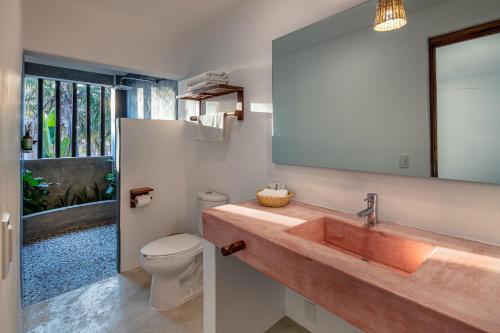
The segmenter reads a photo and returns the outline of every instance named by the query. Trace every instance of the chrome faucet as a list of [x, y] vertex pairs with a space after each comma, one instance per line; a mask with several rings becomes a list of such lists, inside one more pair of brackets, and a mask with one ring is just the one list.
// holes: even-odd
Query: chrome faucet
[[377, 206], [377, 194], [373, 193], [368, 193], [366, 198], [363, 200], [367, 202], [367, 208], [357, 213], [357, 216], [361, 218], [367, 217], [367, 224], [370, 225], [374, 225], [378, 224], [378, 219], [377, 215], [378, 211]]

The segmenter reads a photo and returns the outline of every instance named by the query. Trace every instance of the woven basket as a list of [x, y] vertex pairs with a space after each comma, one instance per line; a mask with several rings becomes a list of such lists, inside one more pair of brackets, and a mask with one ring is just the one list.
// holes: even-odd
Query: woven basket
[[287, 197], [272, 197], [259, 195], [260, 190], [259, 190], [256, 195], [259, 204], [263, 206], [269, 207], [273, 207], [275, 208], [287, 206], [294, 195], [294, 193], [289, 191]]

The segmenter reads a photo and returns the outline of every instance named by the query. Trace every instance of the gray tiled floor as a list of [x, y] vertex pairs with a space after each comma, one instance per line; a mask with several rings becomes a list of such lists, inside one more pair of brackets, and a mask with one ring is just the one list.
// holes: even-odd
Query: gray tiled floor
[[36, 303], [117, 274], [116, 266], [117, 238], [116, 223], [79, 231], [75, 231], [64, 234], [23, 246], [22, 277], [22, 298], [24, 306]]
[[[150, 275], [139, 268], [134, 271], [123, 273], [42, 302], [23, 308], [23, 333], [64, 333], [68, 332], [89, 333], [142, 333], [203, 333], [203, 300], [201, 296], [173, 310], [158, 312], [149, 308], [149, 297]], [[308, 333], [304, 329], [286, 317], [265, 333]]]

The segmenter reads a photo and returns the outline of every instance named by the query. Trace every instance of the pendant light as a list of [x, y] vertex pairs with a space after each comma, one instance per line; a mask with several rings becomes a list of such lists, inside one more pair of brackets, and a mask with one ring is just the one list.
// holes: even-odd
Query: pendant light
[[374, 29], [376, 31], [383, 32], [400, 29], [407, 24], [406, 9], [405, 11], [404, 0], [378, 0], [376, 11], [376, 15]]

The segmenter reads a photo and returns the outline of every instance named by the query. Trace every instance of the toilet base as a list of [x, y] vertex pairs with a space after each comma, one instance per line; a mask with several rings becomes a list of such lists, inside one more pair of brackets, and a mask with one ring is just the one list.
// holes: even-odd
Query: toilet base
[[159, 311], [170, 310], [175, 308], [203, 294], [203, 289], [202, 287], [187, 294], [182, 296], [180, 294], [180, 288], [178, 280], [167, 279], [160, 276], [153, 276], [150, 294], [150, 307], [155, 310]]
[[150, 307], [159, 311], [169, 310], [177, 307], [197, 297], [203, 293], [202, 260], [202, 255], [198, 255], [195, 259], [180, 277], [165, 276], [160, 274], [153, 275], [150, 294]]

